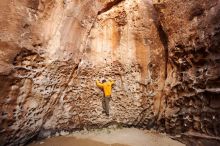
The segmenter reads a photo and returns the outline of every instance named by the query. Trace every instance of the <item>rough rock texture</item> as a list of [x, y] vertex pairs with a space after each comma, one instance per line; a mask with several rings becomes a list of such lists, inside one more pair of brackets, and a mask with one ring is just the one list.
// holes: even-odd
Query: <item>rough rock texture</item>
[[[220, 106], [219, 93], [219, 67], [220, 61], [219, 54], [220, 2], [216, 0], [204, 0], [192, 1], [174, 0], [154, 1], [153, 3], [149, 0], [64, 0], [35, 0], [31, 1], [23, 0], [1, 0], [0, 5], [0, 91], [1, 95], [0, 102], [0, 145], [13, 145], [25, 143], [36, 136], [45, 137], [51, 135], [54, 131], [65, 130], [70, 131], [87, 127], [102, 127], [113, 123], [148, 128], [154, 128], [172, 134], [197, 135], [217, 139], [220, 135], [219, 110]], [[102, 92], [95, 86], [95, 79], [111, 78], [116, 81], [110, 104], [110, 117], [106, 117], [102, 112]]]
[[220, 1], [216, 0], [205, 0], [193, 1], [189, 0], [185, 1], [179, 0], [168, 0], [164, 2], [155, 4], [156, 9], [159, 12], [161, 24], [169, 39], [168, 49], [169, 47], [168, 55], [169, 53], [168, 74], [165, 87], [166, 95], [163, 99], [163, 103], [164, 107], [161, 110], [160, 125], [163, 124], [164, 131], [174, 134], [183, 133], [187, 135], [208, 135], [217, 139], [219, 139], [220, 133], [220, 89], [220, 47]]
[[[24, 143], [39, 133], [42, 138], [51, 135], [51, 131], [62, 130], [69, 130], [80, 129], [84, 127], [101, 127], [113, 123], [117, 123], [127, 125], [151, 125], [159, 111], [160, 99], [164, 85], [165, 73], [164, 47], [160, 39], [160, 35], [157, 31], [156, 20], [152, 15], [152, 3], [140, 1], [95, 1], [91, 0], [83, 1], [37, 0], [29, 2], [24, 0], [16, 1], [11, 1], [3, 0], [0, 5], [1, 11], [1, 49], [1, 100], [0, 104], [1, 110], [1, 115], [0, 120], [1, 124], [0, 139], [2, 145]], [[110, 78], [116, 81], [112, 96], [110, 114], [109, 118], [102, 113], [102, 91], [97, 88], [95, 84], [95, 79]]]

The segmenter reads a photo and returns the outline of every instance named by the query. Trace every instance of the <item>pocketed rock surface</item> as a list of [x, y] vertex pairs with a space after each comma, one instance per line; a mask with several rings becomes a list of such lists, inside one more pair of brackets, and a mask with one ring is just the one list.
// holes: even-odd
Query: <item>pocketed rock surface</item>
[[[168, 64], [168, 75], [166, 81], [166, 96], [164, 96], [163, 103], [165, 106], [161, 111], [160, 123], [164, 125], [164, 131], [171, 133], [189, 133], [209, 135], [219, 139], [220, 131], [220, 115], [219, 111], [220, 105], [219, 91], [220, 83], [219, 76], [220, 78], [220, 65], [219, 61], [220, 57], [219, 47], [220, 43], [220, 32], [219, 34], [220, 24], [220, 2], [215, 0], [211, 1], [202, 0], [200, 1], [185, 1], [175, 0], [155, 4], [156, 9], [159, 10], [159, 15], [162, 26], [166, 33], [169, 39], [168, 48], [168, 53], [169, 57]], [[178, 11], [172, 12], [178, 8]]]
[[[47, 137], [60, 130], [72, 131], [85, 128], [99, 128], [114, 124], [139, 127], [147, 129], [153, 129], [175, 135], [181, 134], [188, 136], [219, 140], [220, 130], [220, 99], [219, 95], [220, 89], [219, 79], [220, 71], [220, 55], [219, 51], [220, 35], [220, 0], [165, 0], [161, 1], [139, 0], [86, 0], [82, 1], [74, 0], [36, 0], [32, 1], [22, 0], [1, 0], [0, 5], [0, 111], [0, 145], [14, 145], [23, 144], [37, 137]], [[115, 79], [110, 107], [110, 117], [106, 117], [103, 111], [101, 101], [103, 97], [102, 91], [95, 86], [95, 79]]]

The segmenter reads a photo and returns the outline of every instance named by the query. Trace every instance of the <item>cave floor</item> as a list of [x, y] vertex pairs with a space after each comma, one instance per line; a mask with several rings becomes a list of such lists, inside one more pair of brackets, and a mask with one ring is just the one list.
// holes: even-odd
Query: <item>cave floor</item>
[[[63, 136], [59, 136], [32, 143], [28, 146], [185, 146], [185, 144], [183, 144], [170, 138], [170, 137], [164, 134], [154, 133], [156, 132], [150, 132], [145, 130], [141, 130], [133, 128], [123, 128], [121, 129], [105, 129], [90, 131], [86, 131], [86, 130], [79, 132], [77, 132]], [[64, 132], [63, 135], [65, 134]]]

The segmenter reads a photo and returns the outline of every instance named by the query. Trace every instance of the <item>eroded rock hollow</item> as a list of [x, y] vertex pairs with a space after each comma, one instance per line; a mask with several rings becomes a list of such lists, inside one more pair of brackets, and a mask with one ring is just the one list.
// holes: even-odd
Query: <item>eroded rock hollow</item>
[[[220, 135], [220, 12], [220, 0], [165, 0], [161, 1], [141, 0], [37, 0], [30, 1], [25, 0], [1, 0], [0, 5], [0, 107], [1, 114], [0, 119], [0, 145], [13, 145], [24, 144], [35, 137], [47, 137], [61, 130], [72, 131], [85, 128], [100, 128], [112, 124], [119, 124], [125, 126], [132, 126], [156, 130], [174, 135], [183, 135], [218, 140]], [[110, 117], [106, 117], [102, 110], [102, 92], [96, 87], [95, 80], [108, 79], [109, 78], [115, 79], [115, 83], [110, 104]]]

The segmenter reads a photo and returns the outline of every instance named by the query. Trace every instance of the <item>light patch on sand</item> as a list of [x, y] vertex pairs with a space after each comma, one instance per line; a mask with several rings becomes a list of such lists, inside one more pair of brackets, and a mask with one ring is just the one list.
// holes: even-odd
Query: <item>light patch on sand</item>
[[141, 130], [133, 128], [124, 128], [122, 129], [108, 129], [98, 130], [90, 132], [84, 133], [86, 132], [80, 132], [72, 134], [70, 135], [72, 136], [81, 139], [88, 139], [104, 143], [109, 144], [115, 144], [115, 143], [133, 146], [184, 146], [186, 145], [172, 139], [166, 135], [165, 134], [153, 133], [145, 130]]

